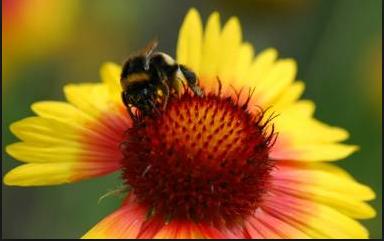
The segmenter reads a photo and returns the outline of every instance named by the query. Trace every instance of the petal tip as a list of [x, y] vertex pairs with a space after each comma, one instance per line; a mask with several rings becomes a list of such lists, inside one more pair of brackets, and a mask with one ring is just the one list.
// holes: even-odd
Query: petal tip
[[12, 182], [10, 177], [9, 172], [8, 173], [7, 172], [3, 178], [3, 183], [8, 186], [12, 186]]
[[199, 12], [196, 7], [191, 7], [188, 11], [186, 16], [195, 15], [199, 15]]
[[360, 151], [360, 146], [356, 145], [350, 145], [350, 154], [351, 154], [355, 152]]
[[232, 25], [237, 28], [241, 29], [241, 26], [239, 18], [235, 16], [231, 16], [228, 21], [227, 23], [228, 25]]
[[220, 13], [217, 11], [213, 11], [209, 16], [208, 20], [209, 19], [211, 18], [216, 19], [220, 19]]
[[193, 7], [189, 9], [184, 19], [184, 23], [183, 25], [191, 22], [192, 23], [198, 21], [196, 22], [200, 22], [201, 20], [199, 12], [196, 8]]
[[15, 136], [19, 136], [17, 135], [21, 132], [20, 127], [21, 126], [23, 122], [23, 121], [27, 118], [23, 119], [17, 121], [10, 124], [9, 129], [13, 135], [14, 134]]
[[16, 172], [14, 170], [18, 168], [16, 167], [7, 172], [3, 178], [3, 183], [8, 186], [27, 186], [25, 185], [20, 184], [18, 176]]
[[103, 73], [116, 72], [114, 71], [120, 72], [121, 66], [113, 62], [105, 62], [101, 65], [100, 70], [101, 75], [105, 74]]
[[10, 144], [5, 147], [5, 152], [12, 157], [13, 157], [13, 148], [15, 144], [15, 143], [11, 144]]
[[273, 60], [273, 61], [277, 59], [278, 55], [278, 53], [277, 49], [271, 47], [266, 49], [265, 49], [260, 52], [256, 57], [256, 58], [261, 59], [268, 59]]

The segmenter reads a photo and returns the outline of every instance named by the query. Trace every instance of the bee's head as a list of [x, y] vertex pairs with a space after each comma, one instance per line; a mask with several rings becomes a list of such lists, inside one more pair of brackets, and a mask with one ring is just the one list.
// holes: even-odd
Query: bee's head
[[154, 104], [156, 95], [156, 88], [148, 83], [146, 82], [141, 82], [130, 85], [123, 91], [122, 96], [124, 103], [127, 107], [132, 106], [133, 106], [141, 110], [147, 110], [151, 108]]

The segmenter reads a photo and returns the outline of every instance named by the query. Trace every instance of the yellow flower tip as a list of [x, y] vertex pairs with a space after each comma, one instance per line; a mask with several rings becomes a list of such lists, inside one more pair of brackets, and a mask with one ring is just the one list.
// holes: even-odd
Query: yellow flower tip
[[304, 105], [306, 105], [308, 110], [308, 114], [309, 112], [311, 116], [315, 113], [316, 108], [316, 104], [312, 101], [310, 100], [306, 100], [304, 103]]
[[363, 219], [368, 219], [375, 218], [377, 214], [376, 210], [373, 208], [369, 206], [369, 209], [368, 209], [366, 214], [364, 218], [360, 218]]
[[216, 21], [220, 21], [220, 13], [218, 11], [214, 11], [209, 15], [208, 19], [208, 23], [210, 19], [214, 19], [212, 20], [210, 21], [214, 21], [213, 20]]
[[232, 16], [227, 22], [224, 27], [223, 32], [229, 31], [227, 30], [230, 29], [241, 36], [241, 30], [242, 32], [240, 21], [238, 18], [239, 17]]
[[369, 239], [369, 232], [365, 227], [361, 225], [361, 229], [358, 236], [357, 237], [353, 237], [353, 238], [360, 239]]
[[63, 90], [65, 95], [67, 95], [70, 91], [71, 93], [71, 89], [76, 85], [74, 84], [66, 84], [65, 86], [64, 84]]
[[287, 69], [290, 69], [293, 73], [293, 74], [295, 77], [297, 72], [298, 66], [296, 60], [292, 58], [288, 58], [281, 60], [287, 67]]
[[31, 105], [31, 110], [35, 113], [37, 114], [47, 109], [47, 107], [51, 104], [56, 102], [52, 101], [38, 101], [40, 102], [36, 102]]
[[351, 154], [355, 152], [360, 151], [360, 147], [357, 145], [351, 145], [349, 146], [350, 150], [350, 154]]
[[13, 123], [9, 126], [9, 128], [12, 134], [14, 134], [15, 136], [19, 136], [18, 135], [22, 130], [22, 128], [24, 121], [28, 119], [29, 118], [25, 118], [23, 119], [22, 119]]
[[192, 19], [200, 18], [200, 15], [198, 10], [196, 9], [198, 8], [193, 7], [189, 9], [185, 17], [185, 21]]
[[[364, 200], [367, 201], [376, 199], [376, 194], [373, 189], [366, 185], [361, 185], [363, 186], [362, 191], [364, 195]], [[376, 214], [375, 212], [374, 217]]]
[[212, 35], [214, 32], [215, 36], [218, 36], [221, 30], [220, 27], [220, 13], [216, 11], [209, 15], [206, 25], [205, 33], [204, 38], [205, 36], [205, 41], [211, 40], [212, 39]]
[[199, 13], [197, 9], [195, 8], [191, 8], [188, 12], [185, 17], [182, 25], [180, 29], [180, 32], [185, 31], [189, 28], [191, 27], [196, 26], [196, 24], [202, 25], [202, 21]]
[[121, 89], [120, 80], [120, 75], [122, 70], [121, 66], [115, 63], [111, 62], [106, 62], [101, 66], [100, 71], [100, 75], [103, 83], [105, 83], [108, 87], [113, 96], [117, 96], [120, 98]]
[[278, 56], [278, 52], [277, 49], [273, 48], [267, 48], [261, 52], [256, 56], [256, 60], [263, 60], [263, 62], [271, 62], [276, 60]]
[[8, 186], [30, 186], [28, 185], [23, 183], [23, 182], [19, 180], [23, 178], [19, 175], [18, 174], [16, 168], [11, 170], [7, 173], [5, 175], [3, 178], [3, 183]]
[[301, 91], [300, 92], [304, 91], [305, 87], [305, 83], [301, 80], [296, 80], [294, 84], [294, 85], [298, 86], [295, 88], [297, 88]]
[[24, 165], [21, 165], [11, 170], [7, 173], [5, 175], [3, 178], [3, 183], [8, 186], [32, 186], [34, 185], [30, 183], [32, 182], [28, 182], [28, 178], [26, 178], [23, 172], [19, 172], [24, 168]]
[[9, 126], [9, 128], [12, 134], [16, 135], [17, 131], [17, 122], [15, 122], [13, 123]]
[[203, 32], [202, 20], [197, 10], [193, 8], [188, 12], [180, 29], [179, 34], [178, 42], [177, 43], [176, 58], [179, 63], [184, 64], [188, 66], [198, 74], [201, 56], [201, 48]]
[[10, 156], [13, 158], [18, 159], [15, 156], [15, 148], [17, 148], [17, 144], [16, 146], [17, 143], [12, 143], [14, 144], [7, 145], [5, 148], [5, 152]]
[[14, 181], [14, 177], [13, 179], [14, 176], [12, 174], [12, 169], [10, 172], [6, 173], [4, 177], [3, 178], [3, 183], [6, 185], [10, 186], [14, 186], [16, 185]]
[[100, 74], [103, 75], [106, 73], [115, 72], [119, 72], [119, 74], [121, 70], [121, 66], [113, 62], [106, 62], [102, 64], [100, 68]]
[[336, 161], [341, 160], [347, 157], [360, 150], [360, 147], [356, 145], [348, 145], [340, 144], [340, 145], [337, 152], [336, 153], [340, 154], [340, 156], [330, 161]]
[[[337, 131], [339, 136], [340, 136], [339, 139], [341, 141], [346, 140], [350, 137], [350, 133], [346, 130], [342, 128], [338, 127], [330, 127], [334, 130]], [[357, 145], [357, 150], [359, 150], [359, 148]]]

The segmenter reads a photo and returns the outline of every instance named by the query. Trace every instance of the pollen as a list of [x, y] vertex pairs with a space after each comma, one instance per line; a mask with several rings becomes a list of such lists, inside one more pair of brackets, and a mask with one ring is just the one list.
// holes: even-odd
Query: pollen
[[187, 93], [179, 98], [173, 98], [168, 105], [166, 110], [154, 116], [145, 118], [127, 131], [127, 137], [120, 147], [125, 157], [122, 161], [123, 169], [123, 179], [133, 190], [139, 202], [145, 203], [151, 207], [152, 212], [167, 218], [188, 219], [200, 222], [209, 222], [227, 224], [240, 221], [245, 217], [252, 214], [260, 204], [269, 185], [270, 173], [273, 163], [268, 157], [275, 135], [272, 131], [266, 131], [267, 123], [261, 123], [264, 113], [252, 114], [232, 99], [214, 95], [199, 97]]

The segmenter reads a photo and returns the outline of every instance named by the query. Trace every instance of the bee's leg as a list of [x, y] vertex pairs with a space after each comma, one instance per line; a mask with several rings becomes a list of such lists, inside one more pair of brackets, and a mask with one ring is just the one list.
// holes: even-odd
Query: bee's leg
[[160, 87], [163, 93], [164, 97], [164, 101], [162, 109], [165, 110], [167, 105], [170, 92], [169, 88], [166, 82], [164, 81], [162, 81], [160, 85]]
[[128, 106], [127, 109], [130, 116], [133, 121], [134, 122], [138, 122], [138, 119], [132, 111], [131, 107]]
[[179, 68], [180, 70], [183, 74], [189, 86], [196, 95], [201, 97], [202, 95], [203, 97], [203, 92], [201, 88], [199, 87], [197, 83], [197, 79], [195, 73], [190, 70], [185, 66], [183, 65], [179, 65]]
[[124, 105], [125, 105], [130, 116], [133, 121], [136, 122], [138, 121], [137, 117], [135, 116], [131, 109], [131, 106], [126, 98], [125, 93], [126, 92], [122, 92], [122, 98]]
[[167, 75], [163, 72], [161, 70], [157, 69], [158, 75], [160, 78], [159, 88], [160, 88], [163, 93], [164, 97], [164, 101], [162, 109], [165, 110], [166, 106], [167, 106], [168, 100], [170, 93], [169, 87], [167, 83], [168, 83], [168, 79]]

